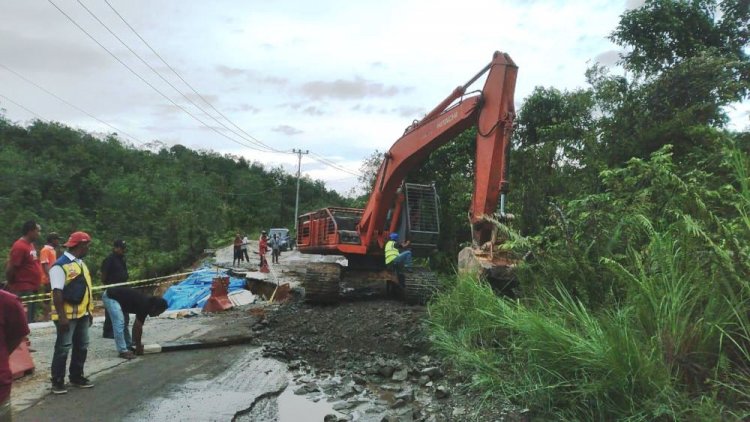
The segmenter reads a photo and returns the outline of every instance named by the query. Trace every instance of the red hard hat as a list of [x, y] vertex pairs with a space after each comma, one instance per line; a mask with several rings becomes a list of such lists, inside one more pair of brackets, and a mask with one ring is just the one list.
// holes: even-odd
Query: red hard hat
[[63, 246], [68, 247], [74, 247], [80, 243], [85, 242], [91, 242], [91, 236], [85, 232], [81, 231], [73, 232], [69, 237], [67, 241]]

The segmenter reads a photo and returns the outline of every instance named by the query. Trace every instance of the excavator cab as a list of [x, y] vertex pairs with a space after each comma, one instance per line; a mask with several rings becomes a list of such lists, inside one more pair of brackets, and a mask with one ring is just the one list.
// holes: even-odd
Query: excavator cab
[[411, 183], [405, 183], [404, 187], [406, 200], [405, 215], [406, 229], [411, 247], [415, 254], [422, 253], [432, 253], [437, 249], [440, 232], [439, 205], [439, 199], [434, 184], [428, 185], [423, 185]]
[[[400, 239], [410, 240], [410, 248], [415, 257], [426, 257], [437, 250], [440, 232], [439, 201], [435, 185], [429, 184], [404, 183], [399, 191], [397, 203], [389, 212], [386, 221], [385, 231], [398, 233]], [[398, 220], [393, 222], [394, 216]]]

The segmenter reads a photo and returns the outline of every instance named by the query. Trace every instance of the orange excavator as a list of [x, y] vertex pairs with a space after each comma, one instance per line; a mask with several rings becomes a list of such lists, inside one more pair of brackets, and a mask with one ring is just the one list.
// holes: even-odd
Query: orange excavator
[[[437, 249], [440, 225], [438, 209], [439, 203], [434, 186], [406, 182], [410, 172], [416, 171], [433, 151], [451, 141], [460, 133], [473, 126], [477, 129], [474, 190], [469, 215], [472, 232], [472, 246], [463, 250], [459, 257], [459, 266], [479, 271], [486, 277], [507, 278], [514, 261], [498, 248], [497, 221], [513, 217], [505, 212], [505, 200], [508, 189], [507, 172], [507, 159], [513, 122], [515, 116], [514, 93], [518, 68], [507, 53], [495, 52], [492, 61], [465, 84], [457, 88], [437, 106], [419, 121], [415, 121], [384, 155], [366, 209], [331, 207], [301, 215], [298, 219], [297, 244], [301, 253], [344, 256], [347, 262], [321, 262], [308, 265], [304, 282], [306, 301], [314, 303], [330, 303], [338, 301], [342, 290], [352, 290], [374, 281], [398, 282], [384, 263], [384, 246], [391, 232], [399, 233], [399, 238], [409, 240], [414, 256], [425, 256]], [[427, 270], [414, 268], [402, 272], [403, 294], [408, 302], [423, 304], [435, 287], [436, 275]], [[486, 73], [486, 80], [482, 91], [467, 92], [468, 88]]]

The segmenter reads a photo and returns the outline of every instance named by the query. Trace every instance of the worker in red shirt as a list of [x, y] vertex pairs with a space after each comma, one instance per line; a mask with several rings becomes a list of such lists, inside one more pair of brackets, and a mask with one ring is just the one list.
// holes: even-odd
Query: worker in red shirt
[[[33, 243], [39, 238], [41, 232], [41, 228], [35, 221], [31, 220], [24, 223], [22, 227], [22, 237], [15, 241], [11, 248], [10, 254], [6, 267], [6, 277], [7, 283], [6, 290], [17, 295], [17, 296], [22, 297], [34, 294], [40, 289], [42, 278], [42, 268], [35, 247]], [[29, 323], [34, 322], [34, 318], [36, 310], [36, 302], [28, 303], [27, 310], [27, 320]]]
[[11, 385], [13, 380], [9, 362], [10, 355], [20, 343], [29, 333], [29, 328], [26, 321], [22, 304], [17, 297], [7, 292], [0, 291], [0, 421], [8, 421], [12, 420], [10, 401]]
[[268, 249], [268, 240], [267, 235], [265, 231], [262, 231], [261, 236], [259, 240], [259, 249], [260, 261], [259, 265], [262, 267], [264, 265], [265, 261], [265, 255]]

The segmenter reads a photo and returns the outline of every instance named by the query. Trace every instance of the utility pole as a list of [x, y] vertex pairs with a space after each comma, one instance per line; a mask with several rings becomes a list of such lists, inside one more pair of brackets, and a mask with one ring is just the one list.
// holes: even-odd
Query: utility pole
[[298, 234], [298, 221], [299, 199], [300, 179], [301, 163], [301, 159], [303, 154], [305, 155], [309, 154], [309, 150], [305, 150], [304, 152], [300, 149], [293, 149], [293, 153], [297, 154], [298, 156], [297, 184], [296, 189], [295, 212], [295, 236], [299, 235]]

